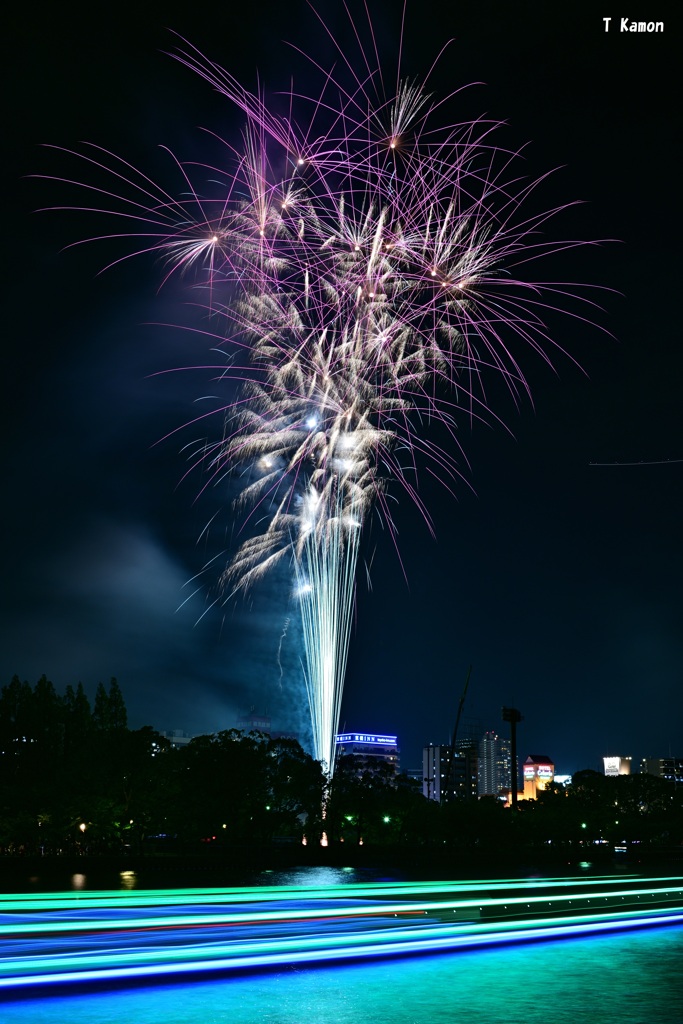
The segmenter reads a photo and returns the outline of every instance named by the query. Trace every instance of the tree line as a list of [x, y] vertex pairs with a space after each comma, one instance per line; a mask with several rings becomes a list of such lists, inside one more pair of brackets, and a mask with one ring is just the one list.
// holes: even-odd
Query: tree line
[[196, 737], [178, 750], [151, 726], [129, 729], [124, 698], [116, 679], [98, 685], [92, 705], [81, 683], [60, 695], [44, 675], [34, 686], [15, 678], [0, 691], [0, 852], [6, 854], [101, 854], [130, 848], [137, 853], [169, 853], [283, 842], [318, 844], [323, 834], [331, 844], [445, 847], [463, 851], [498, 851], [515, 847], [564, 850], [611, 848], [621, 843], [670, 848], [683, 844], [683, 790], [672, 783], [646, 774], [609, 778], [589, 770], [576, 773], [570, 788], [553, 784], [534, 801], [521, 801], [515, 814], [494, 798], [460, 799], [441, 806], [423, 796], [418, 782], [397, 774], [381, 760], [358, 756], [342, 757], [329, 784], [320, 765], [296, 741], [232, 729]]

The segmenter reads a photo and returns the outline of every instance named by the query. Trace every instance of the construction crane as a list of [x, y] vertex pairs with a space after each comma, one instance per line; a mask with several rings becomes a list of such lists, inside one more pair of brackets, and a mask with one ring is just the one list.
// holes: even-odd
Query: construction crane
[[450, 753], [448, 761], [448, 767], [446, 772], [445, 785], [441, 792], [441, 801], [449, 793], [453, 785], [453, 769], [455, 754], [455, 748], [459, 726], [470, 680], [473, 665], [469, 665], [464, 688], [459, 703], [450, 746]]
[[457, 713], [451, 741], [451, 747], [454, 752], [457, 737], [458, 729], [465, 701], [471, 675], [472, 669], [472, 665], [470, 665], [468, 670], [464, 687], [460, 700]]

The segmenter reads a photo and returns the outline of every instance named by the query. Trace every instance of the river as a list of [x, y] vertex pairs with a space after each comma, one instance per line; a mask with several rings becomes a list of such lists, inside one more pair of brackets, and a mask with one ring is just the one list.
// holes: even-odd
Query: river
[[[0, 1014], [3, 1024], [119, 1024], [303, 1024], [451, 1024], [465, 1020], [478, 1024], [679, 1024], [683, 1018], [683, 926], [673, 926], [590, 938], [573, 938], [470, 952], [447, 953], [340, 966], [282, 968], [264, 973], [124, 990], [37, 998], [5, 1003]], [[324, 869], [265, 876], [268, 884], [327, 884], [358, 880], [355, 872]]]

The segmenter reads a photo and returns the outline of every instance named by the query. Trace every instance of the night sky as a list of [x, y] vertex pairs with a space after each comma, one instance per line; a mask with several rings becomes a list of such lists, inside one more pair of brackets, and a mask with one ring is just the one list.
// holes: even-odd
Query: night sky
[[[420, 490], [435, 519], [436, 540], [405, 497], [396, 507], [401, 562], [377, 520], [365, 531], [359, 579], [341, 727], [399, 734], [403, 767], [417, 766], [423, 744], [447, 741], [470, 663], [466, 720], [502, 732], [501, 704], [520, 708], [519, 753], [548, 753], [561, 773], [601, 765], [602, 755], [683, 756], [683, 454], [680, 304], [680, 124], [674, 80], [681, 35], [668, 5], [647, 2], [637, 16], [665, 20], [664, 35], [620, 34], [618, 9], [582, 13], [542, 2], [472, 4], [409, 0], [404, 49], [406, 75], [425, 75], [443, 44], [453, 39], [430, 82], [436, 96], [476, 81], [451, 107], [460, 119], [485, 114], [507, 122], [499, 142], [525, 148], [523, 172], [532, 178], [558, 168], [528, 204], [530, 212], [581, 199], [549, 229], [556, 237], [606, 240], [601, 246], [574, 250], [534, 271], [540, 279], [594, 283], [596, 328], [559, 316], [551, 319], [554, 338], [581, 366], [557, 352], [554, 372], [530, 351], [523, 362], [535, 400], [516, 409], [498, 382], [490, 381], [489, 398], [509, 431], [461, 422], [460, 439], [469, 459], [455, 499], [424, 473]], [[161, 268], [146, 256], [97, 273], [124, 250], [112, 243], [63, 248], [110, 226], [94, 215], [34, 212], [66, 201], [64, 189], [30, 174], [69, 177], [76, 169], [66, 155], [40, 146], [95, 142], [128, 159], [173, 192], [181, 185], [162, 144], [187, 161], [222, 160], [222, 149], [205, 128], [239, 145], [240, 116], [202, 81], [168, 56], [175, 29], [247, 86], [288, 87], [291, 73], [304, 92], [319, 86], [306, 61], [284, 39], [328, 64], [335, 60], [332, 47], [304, 1], [164, 9], [163, 14], [119, 4], [86, 19], [63, 5], [24, 5], [7, 32], [11, 96], [6, 122], [3, 368], [1, 683], [47, 675], [59, 690], [80, 680], [92, 696], [98, 682], [118, 677], [132, 724], [199, 733], [231, 728], [250, 705], [273, 712], [273, 727], [296, 728], [302, 712], [296, 616], [283, 573], [245, 599], [216, 605], [217, 579], [238, 531], [228, 485], [203, 492], [200, 476], [187, 477], [182, 445], [197, 435], [189, 431], [155, 443], [197, 414], [196, 401], [212, 387], [201, 372], [163, 373], [207, 360], [207, 338], [169, 326], [197, 324], [191, 288], [172, 283], [160, 291]], [[400, 4], [372, 4], [382, 62], [396, 60]], [[329, 2], [325, 20], [350, 55], [358, 52], [341, 3]], [[610, 33], [601, 17], [613, 13]]]

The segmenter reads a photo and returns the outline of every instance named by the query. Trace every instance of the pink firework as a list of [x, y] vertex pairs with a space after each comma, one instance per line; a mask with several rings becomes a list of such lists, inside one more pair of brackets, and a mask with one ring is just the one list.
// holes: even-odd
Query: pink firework
[[[524, 275], [536, 259], [585, 243], [548, 241], [543, 232], [558, 209], [528, 214], [525, 206], [540, 182], [525, 180], [517, 174], [518, 155], [495, 146], [495, 122], [440, 123], [446, 106], [415, 83], [399, 80], [389, 95], [379, 66], [373, 69], [363, 50], [358, 73], [343, 55], [339, 73], [313, 64], [323, 83], [315, 97], [302, 96], [293, 87], [272, 106], [264, 95], [247, 92], [233, 77], [183, 40], [175, 56], [238, 107], [245, 119], [240, 146], [225, 144], [225, 167], [190, 167], [176, 161], [183, 183], [183, 198], [172, 196], [126, 162], [95, 146], [75, 154], [90, 164], [101, 184], [84, 184], [94, 202], [78, 206], [116, 217], [122, 228], [99, 237], [137, 237], [134, 253], [151, 252], [163, 258], [164, 282], [191, 271], [193, 287], [201, 286], [230, 358], [217, 372], [241, 383], [240, 394], [219, 411], [224, 425], [215, 442], [199, 446], [193, 459], [214, 482], [237, 470], [244, 481], [239, 503], [267, 526], [244, 542], [222, 577], [230, 592], [247, 586], [282, 559], [292, 559], [306, 642], [306, 675], [316, 756], [332, 771], [351, 620], [360, 532], [369, 510], [377, 505], [393, 534], [385, 487], [397, 480], [430, 520], [418, 490], [417, 466], [425, 462], [448, 488], [458, 477], [462, 453], [456, 435], [456, 417], [491, 418], [484, 385], [491, 375], [500, 375], [515, 400], [528, 391], [519, 356], [530, 349], [549, 362], [555, 347], [546, 322], [548, 312], [580, 296], [576, 285], [530, 281]], [[435, 418], [445, 425], [453, 442], [447, 449], [431, 442], [426, 426]], [[208, 174], [210, 184], [200, 187], [195, 180]]]

